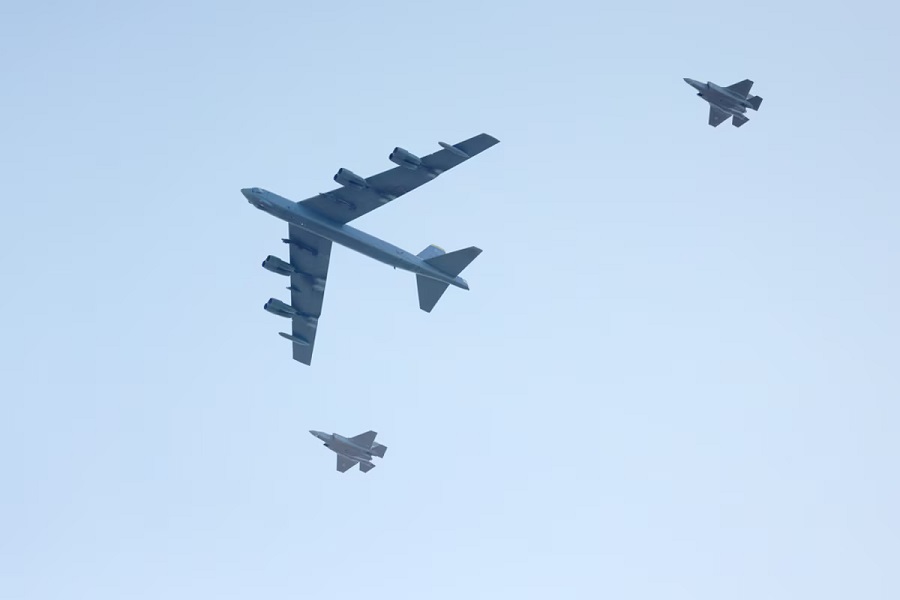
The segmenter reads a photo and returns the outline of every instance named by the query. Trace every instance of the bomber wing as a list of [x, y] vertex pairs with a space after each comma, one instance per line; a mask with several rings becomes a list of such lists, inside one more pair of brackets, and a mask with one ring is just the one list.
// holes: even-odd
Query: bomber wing
[[290, 263], [298, 272], [290, 276], [291, 306], [301, 314], [292, 317], [293, 359], [310, 366], [313, 352], [319, 316], [322, 310], [325, 286], [328, 272], [332, 242], [293, 225], [289, 225], [289, 237], [285, 240], [290, 246]]
[[421, 163], [415, 166], [415, 161], [411, 162], [409, 167], [399, 166], [364, 179], [362, 186], [344, 186], [302, 201], [303, 205], [339, 223], [347, 223], [419, 187], [444, 172], [497, 144], [500, 140], [483, 133], [455, 145], [441, 144], [444, 149], [420, 158]]
[[709, 125], [716, 127], [729, 118], [731, 114], [723, 110], [712, 104], [710, 104], [709, 119]]

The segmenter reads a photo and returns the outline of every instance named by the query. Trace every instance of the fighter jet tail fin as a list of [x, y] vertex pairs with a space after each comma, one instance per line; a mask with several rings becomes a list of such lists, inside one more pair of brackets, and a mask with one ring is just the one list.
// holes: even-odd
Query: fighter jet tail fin
[[383, 458], [388, 447], [380, 444], [376, 443], [371, 447], [372, 454], [381, 458]]
[[448, 287], [450, 285], [421, 275], [417, 275], [417, 281], [419, 304], [421, 309], [426, 312], [431, 312], [434, 307]]
[[744, 124], [750, 120], [746, 116], [739, 114], [735, 114], [732, 119], [732, 123], [734, 127], [740, 127]]
[[361, 462], [359, 465], [360, 471], [366, 473], [375, 468], [376, 465], [372, 463]]
[[752, 96], [748, 98], [748, 102], [751, 104], [751, 108], [758, 111], [762, 101], [762, 97], [756, 96]]

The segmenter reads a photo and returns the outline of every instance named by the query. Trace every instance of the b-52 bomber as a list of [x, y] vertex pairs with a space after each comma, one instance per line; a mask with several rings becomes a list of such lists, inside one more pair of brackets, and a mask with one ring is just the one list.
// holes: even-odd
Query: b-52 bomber
[[314, 430], [309, 430], [312, 435], [324, 442], [324, 445], [337, 454], [337, 470], [344, 473], [358, 463], [361, 472], [368, 472], [377, 466], [372, 463], [372, 457], [383, 458], [388, 447], [374, 442], [378, 432], [370, 431], [350, 438], [346, 438], [336, 433], [330, 434]]
[[750, 120], [745, 115], [747, 109], [758, 110], [763, 99], [758, 96], [749, 95], [754, 82], [748, 79], [726, 87], [721, 87], [711, 82], [704, 83], [685, 77], [684, 81], [698, 91], [697, 95], [704, 99], [710, 104], [709, 125], [716, 127], [729, 118], [732, 118], [732, 124], [736, 127], [740, 127]]
[[399, 166], [365, 179], [342, 167], [333, 178], [341, 187], [296, 203], [262, 188], [247, 188], [240, 190], [253, 206], [289, 223], [288, 237], [281, 240], [289, 246], [289, 262], [270, 255], [261, 263], [268, 271], [290, 277], [291, 304], [272, 298], [263, 306], [269, 313], [292, 319], [292, 332], [279, 334], [293, 343], [293, 359], [308, 366], [311, 362], [318, 322], [321, 313], [332, 244], [337, 243], [384, 263], [416, 274], [420, 309], [430, 313], [449, 285], [469, 290], [468, 282], [458, 275], [482, 252], [475, 246], [448, 253], [433, 244], [415, 255], [346, 224], [420, 186], [500, 142], [488, 134], [482, 134], [453, 145], [440, 142], [441, 150], [420, 158], [399, 147], [394, 148], [388, 159]]

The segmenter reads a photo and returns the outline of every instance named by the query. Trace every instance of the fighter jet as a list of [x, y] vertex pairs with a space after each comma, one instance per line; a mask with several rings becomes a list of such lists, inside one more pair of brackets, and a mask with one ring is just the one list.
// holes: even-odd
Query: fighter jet
[[758, 110], [763, 98], [757, 96], [753, 96], [749, 94], [754, 82], [748, 79], [726, 87], [721, 87], [711, 82], [704, 83], [685, 77], [684, 81], [697, 90], [699, 96], [710, 104], [709, 125], [716, 127], [731, 116], [734, 127], [740, 127], [749, 120], [745, 115], [747, 109]]
[[358, 463], [362, 472], [368, 472], [377, 466], [370, 461], [374, 457], [383, 458], [388, 447], [374, 442], [377, 432], [369, 431], [351, 438], [347, 438], [335, 433], [330, 435], [320, 431], [310, 430], [311, 434], [324, 442], [324, 445], [337, 454], [337, 470], [344, 473]]
[[293, 343], [293, 359], [310, 366], [323, 299], [332, 244], [337, 243], [384, 263], [416, 274], [420, 309], [430, 313], [449, 285], [468, 290], [468, 283], [459, 275], [482, 251], [474, 246], [448, 253], [436, 245], [431, 245], [415, 255], [359, 230], [349, 227], [347, 223], [434, 179], [439, 175], [498, 143], [491, 135], [481, 134], [454, 145], [438, 142], [443, 149], [421, 158], [397, 146], [388, 157], [397, 167], [367, 178], [362, 177], [344, 168], [339, 169], [333, 179], [340, 184], [340, 188], [297, 202], [258, 187], [241, 189], [242, 193], [253, 206], [289, 223], [288, 237], [281, 240], [289, 246], [290, 260], [286, 262], [270, 254], [261, 265], [268, 270], [290, 278], [291, 304], [272, 298], [263, 306], [266, 311], [292, 320], [292, 332], [279, 334]]

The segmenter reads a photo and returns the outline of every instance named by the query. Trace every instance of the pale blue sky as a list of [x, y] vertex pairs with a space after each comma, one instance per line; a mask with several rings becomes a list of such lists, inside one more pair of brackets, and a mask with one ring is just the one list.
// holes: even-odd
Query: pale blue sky
[[[4, 2], [0, 8], [0, 169], [4, 190], [0, 219], [0, 600], [418, 598], [684, 600], [894, 599], [900, 596], [900, 484], [897, 477], [900, 382], [900, 211], [896, 193], [898, 12], [891, 2], [643, 2], [610, 9], [597, 2], [385, 2], [297, 2]], [[257, 185], [296, 199], [329, 189], [338, 166], [367, 176], [391, 166], [386, 157], [395, 144], [421, 155], [483, 131], [502, 144], [354, 225], [408, 249], [477, 245], [485, 251], [465, 272], [472, 291], [449, 290], [431, 315], [418, 310], [414, 277], [336, 247], [312, 368], [292, 362], [283, 321], [261, 310], [269, 296], [284, 297], [284, 280], [259, 268], [266, 254], [283, 254], [284, 224], [251, 207], [238, 190]], [[681, 78], [731, 83], [751, 77], [765, 102], [744, 128], [707, 126], [707, 108]], [[334, 457], [306, 432], [311, 428], [354, 434], [373, 428], [390, 450], [372, 474], [334, 472]]]

